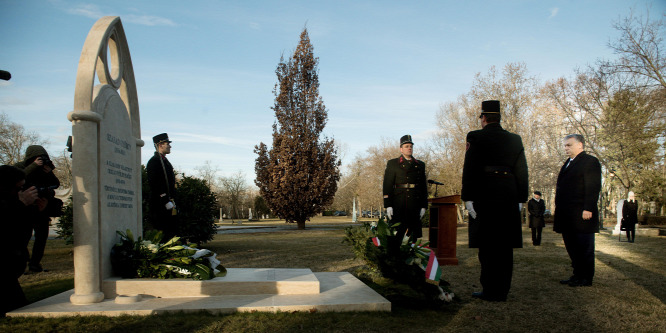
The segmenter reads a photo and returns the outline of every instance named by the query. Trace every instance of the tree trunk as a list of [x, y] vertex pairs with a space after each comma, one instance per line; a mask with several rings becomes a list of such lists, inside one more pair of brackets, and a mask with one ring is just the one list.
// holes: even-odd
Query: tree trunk
[[298, 230], [304, 230], [305, 228], [305, 220], [301, 220], [297, 221]]

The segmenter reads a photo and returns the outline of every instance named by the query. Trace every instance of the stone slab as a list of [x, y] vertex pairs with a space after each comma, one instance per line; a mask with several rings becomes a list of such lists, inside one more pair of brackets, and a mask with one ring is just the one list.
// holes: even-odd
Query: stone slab
[[320, 282], [320, 294], [284, 295], [234, 295], [199, 297], [185, 297], [157, 298], [145, 297], [139, 302], [124, 304], [110, 299], [106, 299], [99, 303], [84, 305], [75, 305], [68, 300], [73, 293], [73, 289], [8, 313], [8, 317], [56, 317], [101, 315], [106, 316], [135, 315], [148, 315], [182, 311], [187, 312], [207, 311], [213, 313], [226, 313], [259, 311], [264, 312], [314, 311], [323, 312], [370, 311], [391, 311], [391, 303], [383, 297], [349, 273], [345, 272], [320, 272], [314, 274]]
[[107, 298], [113, 298], [118, 295], [138, 295], [167, 298], [172, 297], [189, 297], [235, 295], [278, 294], [279, 295], [315, 294], [320, 293], [320, 282], [310, 269], [260, 268], [228, 268], [226, 277], [217, 277], [211, 280], [199, 281], [187, 279], [132, 279], [110, 278], [104, 280], [102, 290]]

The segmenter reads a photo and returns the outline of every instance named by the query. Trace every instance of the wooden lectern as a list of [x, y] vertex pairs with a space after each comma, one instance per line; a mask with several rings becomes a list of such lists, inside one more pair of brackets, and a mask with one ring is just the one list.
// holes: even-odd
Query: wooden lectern
[[456, 256], [457, 230], [457, 209], [456, 205], [461, 203], [461, 195], [451, 195], [451, 196], [432, 198], [427, 200], [431, 204], [430, 211], [430, 218], [429, 237], [430, 247], [436, 249], [437, 258], [440, 265], [458, 265], [458, 260]]

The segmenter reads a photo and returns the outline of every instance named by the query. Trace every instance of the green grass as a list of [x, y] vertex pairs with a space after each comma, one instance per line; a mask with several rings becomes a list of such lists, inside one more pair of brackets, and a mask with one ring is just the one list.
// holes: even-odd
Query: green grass
[[[459, 266], [444, 266], [444, 276], [457, 296], [453, 303], [432, 309], [412, 293], [399, 294], [400, 287], [369, 281], [363, 281], [392, 301], [392, 311], [388, 313], [241, 313], [222, 315], [203, 313], [184, 313], [150, 316], [47, 318], [0, 318], [0, 332], [295, 332], [585, 332], [666, 332], [666, 278], [665, 237], [636, 237], [636, 243], [618, 242], [617, 237], [604, 232], [596, 237], [596, 275], [593, 287], [576, 288], [560, 285], [558, 281], [571, 275], [570, 263], [560, 236], [547, 228], [544, 232], [541, 248], [531, 246], [529, 228], [524, 230], [524, 248], [514, 250], [514, 274], [511, 292], [507, 303], [490, 303], [470, 298], [471, 292], [480, 290], [477, 250], [467, 248], [467, 228], [459, 228], [457, 253]], [[365, 265], [354, 258], [349, 245], [341, 243], [345, 235], [341, 227], [335, 230], [307, 229], [293, 230], [272, 233], [220, 234], [204, 247], [215, 250], [225, 267], [264, 267], [309, 268], [315, 271], [347, 271], [359, 276]], [[58, 240], [50, 240], [43, 265], [49, 272], [21, 277], [22, 286], [32, 302], [71, 288], [73, 272], [69, 247]]]

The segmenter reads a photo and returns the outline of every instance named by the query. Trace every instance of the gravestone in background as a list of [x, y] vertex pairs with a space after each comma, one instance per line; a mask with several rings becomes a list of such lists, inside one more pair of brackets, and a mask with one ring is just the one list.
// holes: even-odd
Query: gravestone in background
[[141, 208], [141, 147], [145, 144], [141, 141], [138, 101], [132, 65], [126, 37], [119, 17], [106, 16], [98, 20], [91, 29], [84, 44], [79, 63], [75, 89], [74, 110], [67, 115], [72, 124], [73, 148], [72, 159], [73, 193], [75, 290], [69, 301], [75, 304], [89, 304], [102, 301], [104, 297], [101, 287], [103, 280], [111, 276], [110, 249], [119, 240], [116, 231], [130, 229], [137, 238], [142, 233]]

